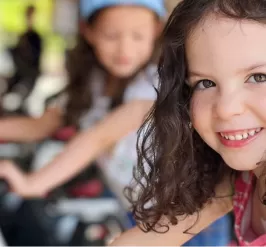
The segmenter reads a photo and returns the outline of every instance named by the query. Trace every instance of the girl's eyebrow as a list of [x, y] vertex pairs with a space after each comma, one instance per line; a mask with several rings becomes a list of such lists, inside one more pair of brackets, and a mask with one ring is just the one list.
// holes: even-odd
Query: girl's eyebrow
[[197, 71], [191, 71], [189, 70], [188, 72], [188, 76], [191, 77], [209, 77], [207, 75]]
[[[241, 68], [237, 70], [237, 74], [241, 74], [249, 72], [253, 70], [258, 69], [264, 67], [266, 67], [266, 62], [261, 62], [257, 63], [250, 65], [246, 67]], [[202, 73], [198, 71], [189, 70], [188, 72], [188, 76], [191, 77], [209, 77], [210, 75], [209, 76], [206, 74]]]
[[258, 69], [262, 67], [265, 67], [266, 66], [266, 62], [257, 62], [259, 63], [255, 63], [246, 67], [241, 68], [238, 70], [238, 74], [240, 74], [252, 71], [253, 70]]

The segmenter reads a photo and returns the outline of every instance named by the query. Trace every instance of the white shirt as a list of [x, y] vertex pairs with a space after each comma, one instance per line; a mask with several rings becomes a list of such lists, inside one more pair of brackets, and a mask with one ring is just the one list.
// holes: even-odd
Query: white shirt
[[[129, 204], [123, 194], [125, 186], [129, 185], [133, 177], [133, 168], [137, 163], [137, 153], [136, 149], [137, 137], [137, 129], [136, 129], [120, 140], [114, 147], [112, 151], [98, 158], [98, 162], [112, 191], [116, 194], [126, 208]], [[157, 69], [156, 65], [150, 65], [143, 71], [138, 74], [128, 86], [124, 92], [123, 103], [129, 102], [135, 100], [156, 100], [157, 95], [154, 87], [158, 87], [158, 82]], [[80, 129], [86, 129], [91, 127], [101, 119], [108, 113], [110, 104], [110, 98], [103, 96], [104, 78], [99, 73], [95, 73], [92, 83], [91, 83], [93, 95], [92, 106], [86, 113], [84, 113], [80, 120]], [[51, 104], [49, 106], [64, 108], [67, 101], [66, 94], [62, 98], [57, 99]]]
[[[111, 189], [121, 201], [125, 207], [128, 207], [129, 205], [126, 199], [123, 194], [123, 191], [126, 186], [129, 185], [133, 177], [133, 169], [137, 162], [137, 153], [136, 149], [137, 137], [137, 129], [130, 133], [125, 137], [118, 142], [115, 146], [111, 153], [103, 156], [99, 158], [99, 162], [106, 178]], [[135, 100], [156, 100], [157, 95], [154, 87], [157, 87], [158, 81], [156, 66], [149, 66], [146, 70], [139, 74], [135, 79], [128, 87], [125, 92], [124, 97], [124, 102], [129, 102]]]

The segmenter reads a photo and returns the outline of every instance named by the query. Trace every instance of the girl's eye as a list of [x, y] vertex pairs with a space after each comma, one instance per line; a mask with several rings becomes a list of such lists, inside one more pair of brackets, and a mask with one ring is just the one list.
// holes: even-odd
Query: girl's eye
[[116, 39], [118, 35], [110, 33], [106, 33], [105, 35], [104, 33], [104, 38], [107, 40], [115, 40]]
[[195, 87], [195, 89], [198, 89], [203, 90], [211, 87], [215, 87], [215, 83], [214, 82], [210, 80], [205, 79], [203, 80], [198, 81]]
[[252, 83], [262, 83], [266, 82], [266, 75], [264, 74], [255, 74], [253, 75], [249, 78], [247, 82]]

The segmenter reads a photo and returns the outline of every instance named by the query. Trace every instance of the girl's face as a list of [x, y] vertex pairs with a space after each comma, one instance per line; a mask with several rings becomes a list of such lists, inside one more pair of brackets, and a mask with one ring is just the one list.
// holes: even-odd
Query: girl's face
[[188, 83], [195, 89], [191, 101], [191, 117], [194, 128], [208, 145], [221, 155], [225, 162], [231, 167], [237, 170], [252, 170], [257, 167], [257, 163], [265, 159], [266, 143], [266, 31], [266, 26], [253, 21], [238, 21], [215, 15], [209, 15], [203, 22], [198, 25], [186, 42], [186, 52], [188, 64]]
[[111, 74], [117, 77], [128, 77], [133, 74], [149, 60], [153, 52], [155, 40], [157, 38], [158, 24], [154, 13], [142, 7], [124, 6], [118, 6], [104, 10], [98, 17], [93, 24], [88, 30], [87, 36], [94, 49], [96, 55], [98, 59], [109, 72]]

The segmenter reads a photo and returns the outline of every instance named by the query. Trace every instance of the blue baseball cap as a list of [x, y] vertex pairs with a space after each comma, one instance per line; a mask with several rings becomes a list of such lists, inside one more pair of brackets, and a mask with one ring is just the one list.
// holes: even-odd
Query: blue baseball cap
[[117, 5], [131, 5], [142, 6], [147, 8], [155, 12], [159, 17], [163, 18], [166, 16], [166, 12], [164, 4], [164, 0], [80, 0], [80, 11], [82, 18], [89, 18], [92, 14], [101, 9], [104, 8]]

